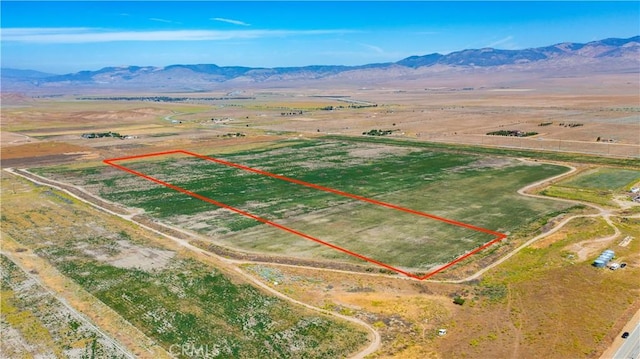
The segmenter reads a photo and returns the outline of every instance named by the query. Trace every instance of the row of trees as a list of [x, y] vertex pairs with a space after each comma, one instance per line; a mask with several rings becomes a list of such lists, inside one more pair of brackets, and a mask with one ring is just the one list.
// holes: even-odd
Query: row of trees
[[525, 132], [518, 130], [501, 130], [497, 131], [494, 131], [486, 133], [488, 135], [507, 136], [520, 137], [524, 137], [533, 136], [539, 134], [536, 132]]
[[120, 133], [112, 132], [105, 132], [103, 133], [86, 133], [82, 134], [83, 139], [84, 138], [100, 138], [109, 137], [120, 138], [124, 138], [125, 136], [118, 134]]
[[383, 136], [392, 134], [395, 130], [386, 130], [376, 129], [372, 129], [371, 131], [361, 133], [364, 135], [373, 136]]
[[79, 97], [78, 100], [109, 101], [137, 101], [160, 102], [174, 102], [197, 101], [204, 101], [227, 100], [252, 100], [256, 97], [181, 97], [159, 96], [111, 96], [109, 97]]

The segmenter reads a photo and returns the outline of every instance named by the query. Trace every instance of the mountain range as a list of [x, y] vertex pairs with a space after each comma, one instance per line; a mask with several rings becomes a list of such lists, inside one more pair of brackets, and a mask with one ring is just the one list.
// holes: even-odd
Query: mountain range
[[355, 66], [333, 65], [318, 65], [299, 67], [258, 68], [235, 66], [221, 67], [213, 64], [173, 65], [164, 67], [142, 66], [108, 67], [95, 71], [83, 71], [63, 75], [49, 74], [31, 70], [1, 68], [2, 92], [26, 91], [47, 92], [61, 92], [65, 89], [121, 90], [204, 91], [219, 88], [246, 85], [269, 87], [288, 82], [305, 81], [361, 81], [365, 82], [388, 81], [414, 77], [427, 77], [433, 73], [469, 71], [546, 71], [603, 72], [610, 71], [639, 73], [640, 69], [640, 35], [625, 39], [612, 38], [584, 43], [561, 43], [549, 46], [519, 50], [504, 50], [491, 48], [469, 49], [450, 53], [445, 55], [437, 53], [408, 57], [396, 62], [370, 64]]

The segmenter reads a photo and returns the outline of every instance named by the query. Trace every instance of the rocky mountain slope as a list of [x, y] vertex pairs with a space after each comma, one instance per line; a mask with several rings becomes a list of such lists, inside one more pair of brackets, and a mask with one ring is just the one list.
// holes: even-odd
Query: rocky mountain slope
[[346, 82], [350, 81], [381, 82], [428, 76], [433, 73], [469, 71], [474, 70], [482, 72], [497, 70], [579, 72], [640, 72], [640, 35], [625, 39], [613, 38], [585, 43], [562, 43], [545, 47], [517, 50], [503, 50], [490, 48], [461, 50], [444, 55], [438, 53], [409, 57], [396, 62], [349, 66], [318, 65], [299, 67], [254, 68], [237, 66], [221, 67], [213, 64], [177, 65], [162, 67], [142, 66], [108, 67], [95, 71], [85, 71], [61, 75], [53, 75], [29, 70], [1, 69], [2, 92], [25, 91], [64, 92], [71, 89], [116, 90], [204, 91], [224, 87], [238, 87], [244, 85], [266, 87], [302, 81]]

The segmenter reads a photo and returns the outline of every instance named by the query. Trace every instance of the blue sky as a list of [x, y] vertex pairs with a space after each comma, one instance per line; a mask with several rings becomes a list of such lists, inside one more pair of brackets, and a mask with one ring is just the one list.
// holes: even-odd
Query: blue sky
[[406, 2], [330, 1], [326, 2], [242, 1], [225, 2], [213, 1], [176, 2], [168, 1], [70, 1], [60, 2], [10, 1], [2, 0], [1, 5], [1, 67], [39, 70], [54, 73], [66, 73], [122, 65], [158, 66], [205, 63], [227, 66], [274, 67], [316, 65], [353, 65], [396, 61], [409, 56], [438, 52], [444, 54], [468, 48], [493, 47], [503, 49], [519, 49], [549, 45], [562, 42], [585, 42], [612, 37], [630, 37], [640, 34], [640, 3], [636, 1], [610, 2], [556, 2], [412, 1]]

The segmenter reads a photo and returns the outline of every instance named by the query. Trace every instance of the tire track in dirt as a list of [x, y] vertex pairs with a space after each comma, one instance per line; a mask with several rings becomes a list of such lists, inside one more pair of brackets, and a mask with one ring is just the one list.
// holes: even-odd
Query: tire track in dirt
[[522, 340], [521, 323], [522, 316], [518, 312], [516, 320], [521, 325], [517, 326], [514, 324], [514, 320], [512, 312], [514, 297], [513, 289], [509, 286], [507, 286], [507, 313], [510, 319], [509, 325], [514, 333], [515, 337], [513, 347], [512, 358], [518, 358], [518, 354], [520, 345], [520, 341]]

